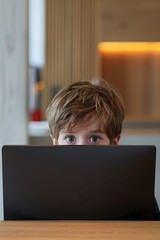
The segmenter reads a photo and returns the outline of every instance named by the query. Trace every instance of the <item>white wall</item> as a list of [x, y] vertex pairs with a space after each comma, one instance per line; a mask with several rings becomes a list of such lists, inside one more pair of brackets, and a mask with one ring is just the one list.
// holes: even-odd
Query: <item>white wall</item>
[[155, 195], [159, 206], [160, 208], [160, 132], [159, 130], [149, 131], [146, 130], [146, 131], [138, 133], [135, 129], [135, 134], [133, 131], [130, 133], [123, 133], [121, 138], [120, 143], [122, 145], [126, 144], [131, 145], [155, 145], [157, 150], [156, 159], [156, 170], [155, 189]]
[[4, 144], [26, 144], [27, 142], [27, 81], [26, 77], [27, 73], [27, 59], [26, 48], [27, 44], [26, 17], [26, 0], [1, 0], [0, 3], [0, 220], [3, 219], [3, 215], [2, 186], [2, 168], [1, 149]]
[[29, 18], [29, 63], [32, 67], [33, 66], [41, 68], [44, 66], [45, 56], [45, 0], [30, 0], [28, 1], [29, 5], [29, 12], [28, 10]]

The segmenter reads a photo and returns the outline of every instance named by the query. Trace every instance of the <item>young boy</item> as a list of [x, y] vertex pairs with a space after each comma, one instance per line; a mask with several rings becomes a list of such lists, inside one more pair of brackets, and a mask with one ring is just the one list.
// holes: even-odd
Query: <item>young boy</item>
[[[123, 100], [119, 92], [110, 85], [105, 81], [101, 79], [97, 79], [90, 82], [85, 81], [77, 82], [69, 85], [64, 88], [54, 97], [47, 110], [47, 117], [54, 145], [118, 145], [122, 129], [122, 123], [124, 119], [125, 115], [125, 109]], [[160, 215], [156, 201], [155, 202], [155, 219], [159, 219]]]
[[123, 100], [119, 92], [106, 82], [107, 81], [97, 79], [90, 82], [83, 81], [81, 82], [76, 82], [62, 89], [53, 99], [47, 110], [47, 117], [49, 124], [54, 145], [60, 144], [61, 145], [67, 145], [65, 144], [74, 145], [117, 145], [119, 141], [122, 128], [122, 121], [124, 120], [125, 112]]

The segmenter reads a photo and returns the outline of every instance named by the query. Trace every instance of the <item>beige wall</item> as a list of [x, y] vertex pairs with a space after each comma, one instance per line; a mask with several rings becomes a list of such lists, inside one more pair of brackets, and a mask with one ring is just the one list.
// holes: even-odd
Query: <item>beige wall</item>
[[[0, 151], [4, 144], [27, 144], [27, 77], [27, 56], [26, 41], [27, 37], [26, 24], [26, 0], [14, 0], [10, 1], [6, 0], [1, 0], [0, 3]], [[2, 164], [1, 153], [0, 155], [0, 219], [4, 218], [3, 217], [2, 204]]]

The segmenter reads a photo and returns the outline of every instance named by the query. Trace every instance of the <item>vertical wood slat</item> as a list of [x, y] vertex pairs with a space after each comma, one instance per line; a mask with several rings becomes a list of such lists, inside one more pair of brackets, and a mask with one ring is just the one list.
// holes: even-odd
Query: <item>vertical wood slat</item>
[[82, 80], [82, 79], [89, 80], [93, 77], [97, 77], [98, 70], [97, 63], [98, 54], [97, 53], [97, 46], [100, 37], [99, 32], [99, 25], [96, 23], [99, 22], [99, 0], [46, 0], [46, 56], [44, 74], [45, 83], [44, 98], [44, 104], [43, 109], [45, 113], [45, 111], [50, 101], [51, 101], [53, 89], [56, 88], [63, 87], [69, 83]]

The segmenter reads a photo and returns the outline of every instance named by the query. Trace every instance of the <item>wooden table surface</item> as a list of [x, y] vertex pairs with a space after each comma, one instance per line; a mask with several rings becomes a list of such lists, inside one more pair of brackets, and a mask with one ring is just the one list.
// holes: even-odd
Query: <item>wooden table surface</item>
[[153, 221], [155, 222], [148, 221], [142, 222], [144, 221], [135, 221], [131, 222], [125, 221], [117, 222], [119, 221], [5, 221], [0, 223], [0, 239], [6, 240], [21, 239], [26, 239], [24, 240], [30, 239], [34, 240], [41, 239], [39, 240], [46, 239], [59, 239], [63, 240], [68, 239], [99, 239], [122, 240], [145, 240], [143, 239], [152, 240], [160, 240], [160, 221]]

